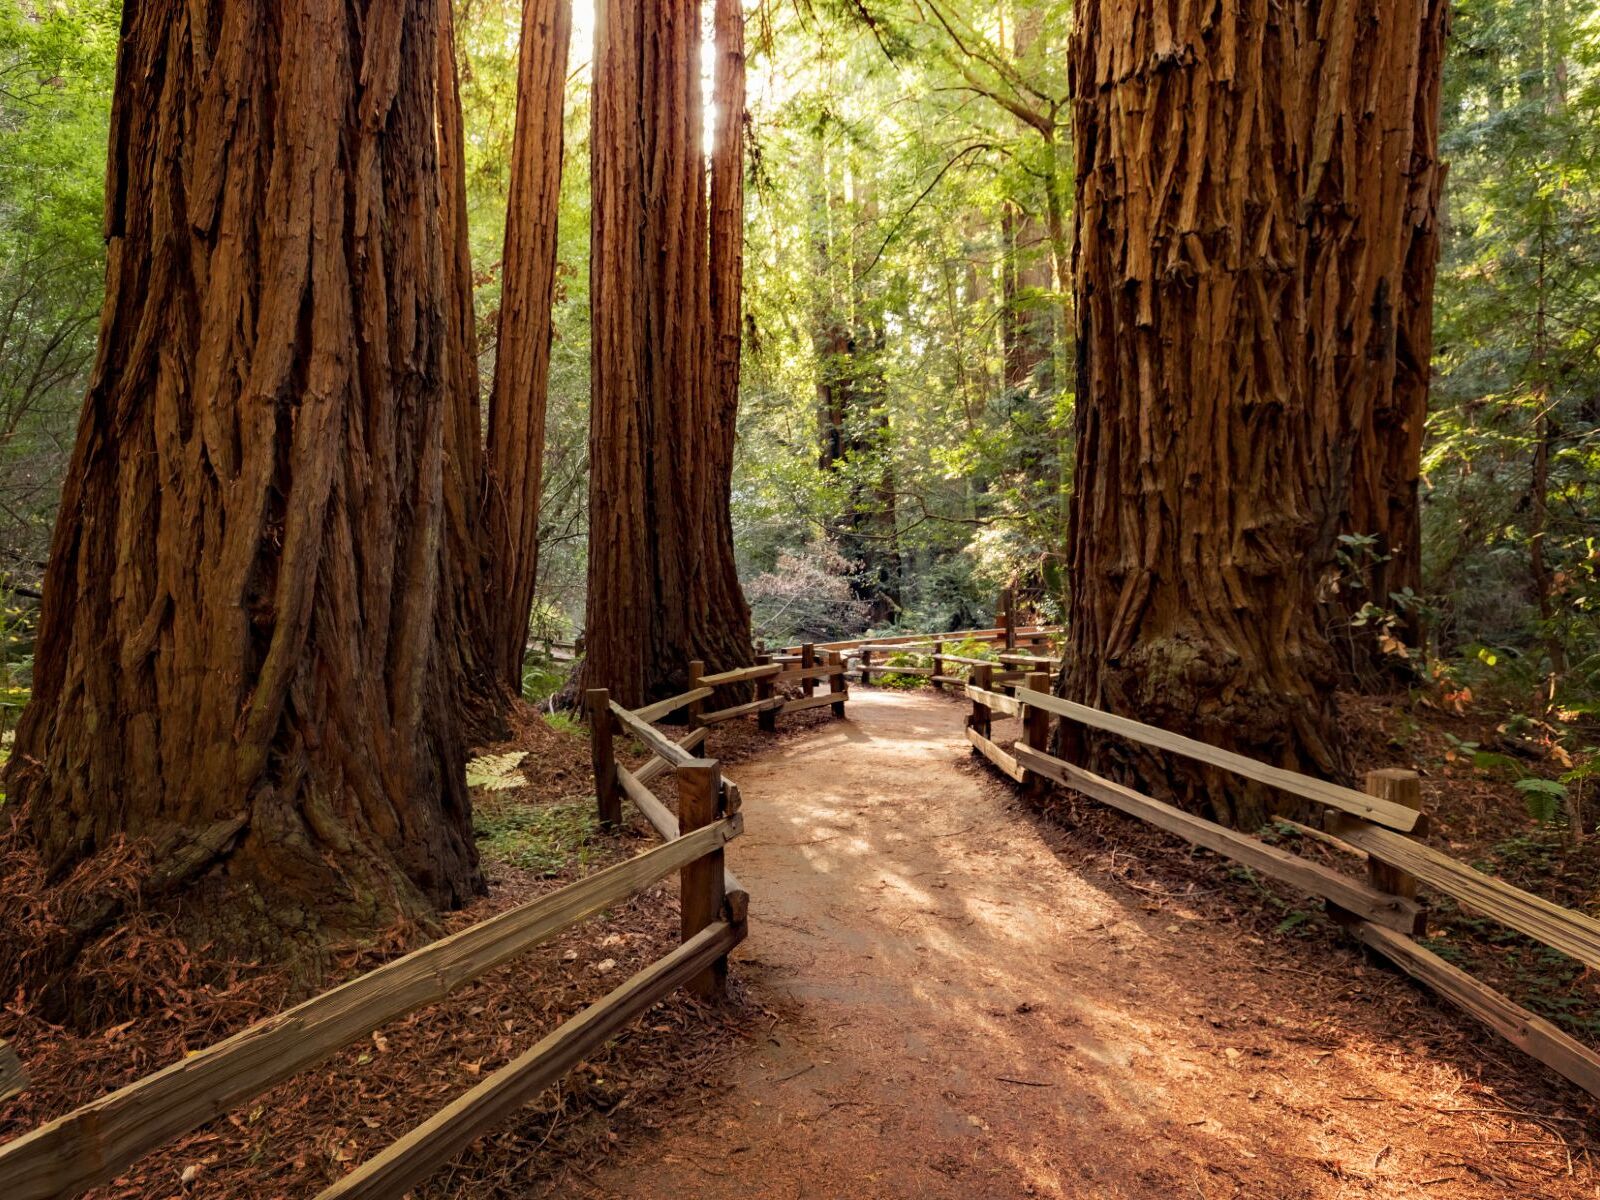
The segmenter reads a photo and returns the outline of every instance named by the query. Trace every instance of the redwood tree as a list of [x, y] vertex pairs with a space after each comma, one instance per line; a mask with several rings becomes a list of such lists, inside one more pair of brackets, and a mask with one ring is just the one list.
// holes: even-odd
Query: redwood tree
[[[1079, 322], [1078, 447], [1072, 530], [1071, 656], [1063, 687], [1071, 697], [1300, 771], [1340, 776], [1345, 766], [1334, 714], [1335, 659], [1319, 629], [1314, 590], [1331, 563], [1332, 537], [1351, 496], [1351, 445], [1375, 418], [1371, 389], [1351, 394], [1404, 281], [1383, 282], [1380, 263], [1402, 262], [1412, 185], [1412, 121], [1439, 63], [1419, 50], [1419, 32], [1435, 16], [1370, 2], [1269, 8], [1265, 0], [1227, 0], [1216, 10], [1090, 0], [1080, 8], [1071, 61], [1078, 190], [1075, 287]], [[1122, 743], [1092, 738], [1087, 756], [1099, 770], [1245, 824], [1262, 816], [1266, 800], [1249, 785]]]
[[[1380, 642], [1378, 620], [1356, 618], [1368, 603], [1398, 615], [1396, 632], [1413, 647], [1422, 635], [1417, 609], [1394, 601], [1397, 594], [1422, 592], [1418, 490], [1430, 378], [1434, 278], [1439, 250], [1438, 208], [1445, 171], [1438, 159], [1441, 69], [1449, 24], [1446, 0], [1420, 0], [1400, 6], [1356, 5], [1329, 34], [1329, 66], [1319, 77], [1319, 108], [1346, 114], [1342, 127], [1326, 134], [1307, 189], [1333, 251], [1320, 257], [1308, 290], [1314, 315], [1336, 352], [1321, 362], [1317, 386], [1342, 422], [1330, 437], [1329, 481], [1338, 493], [1319, 553], [1343, 560], [1324, 591], [1325, 619], [1347, 682], [1369, 688], [1383, 686], [1405, 665]], [[1335, 72], [1335, 51], [1349, 64]]]
[[[723, 668], [749, 661], [749, 612], [737, 582], [728, 514], [737, 378], [739, 252], [727, 240], [743, 231], [735, 214], [740, 151], [724, 148], [742, 129], [742, 111], [719, 111], [716, 236], [710, 234], [700, 88], [700, 11], [694, 0], [668, 0], [644, 6], [605, 0], [597, 8], [592, 146], [591, 239], [592, 366], [589, 579], [582, 685], [608, 687], [624, 704], [681, 690], [692, 658]], [[724, 40], [714, 86], [732, 102], [742, 91], [743, 55]], [[717, 27], [731, 32], [733, 17], [724, 11]], [[717, 309], [713, 313], [712, 272], [717, 273]]]
[[571, 23], [571, 0], [524, 0], [508, 207], [502, 265], [502, 295], [496, 346], [496, 366], [489, 411], [486, 511], [489, 558], [492, 575], [491, 656], [500, 685], [518, 694], [537, 575], [539, 519], [550, 353], [563, 142], [563, 98]]
[[187, 887], [185, 917], [237, 944], [265, 944], [330, 930], [355, 930], [461, 900], [481, 886], [468, 818], [458, 714], [450, 702], [439, 592], [449, 486], [445, 461], [450, 390], [464, 363], [448, 284], [454, 239], [439, 158], [441, 15], [439, 0], [152, 2], [127, 6], [113, 107], [106, 218], [108, 266], [98, 359], [86, 397], [46, 577], [32, 704], [21, 722], [6, 782], [10, 800], [55, 877], [125, 834], [153, 841], [152, 887]]
[[508, 688], [495, 670], [493, 630], [500, 612], [488, 591], [499, 561], [484, 529], [486, 470], [483, 440], [473, 279], [466, 199], [464, 130], [459, 95], [452, 1], [439, 0], [441, 13], [439, 48], [439, 222], [444, 242], [444, 276], [447, 328], [445, 339], [444, 504], [439, 618], [444, 635], [441, 646], [446, 701], [459, 713], [469, 745], [504, 738], [502, 711], [509, 698], [520, 693], [520, 679]]

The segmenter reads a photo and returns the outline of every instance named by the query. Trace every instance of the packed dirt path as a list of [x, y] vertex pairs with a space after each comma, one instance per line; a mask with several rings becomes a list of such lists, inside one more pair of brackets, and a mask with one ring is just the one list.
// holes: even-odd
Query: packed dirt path
[[1048, 829], [970, 760], [959, 706], [937, 696], [858, 689], [846, 721], [823, 724], [730, 771], [743, 790], [747, 832], [728, 854], [751, 893], [751, 935], [736, 957], [735, 974], [768, 1015], [712, 1087], [660, 1114], [660, 1136], [630, 1147], [573, 1193], [605, 1197], [807, 1198], [1008, 1197], [1480, 1197], [1593, 1195], [1597, 1176], [1581, 1161], [1539, 1179], [1551, 1157], [1518, 1159], [1521, 1136], [1479, 1091], [1463, 1095], [1463, 1065], [1434, 1060], [1368, 1028], [1355, 1034], [1318, 1006], [1319, 976], [1254, 960], [1241, 932], [1168, 907], [1152, 914], [1134, 891], [1080, 872]]

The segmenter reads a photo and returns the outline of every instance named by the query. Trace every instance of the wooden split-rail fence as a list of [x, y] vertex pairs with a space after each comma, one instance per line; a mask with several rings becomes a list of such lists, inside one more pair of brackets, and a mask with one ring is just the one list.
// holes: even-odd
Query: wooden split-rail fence
[[[929, 634], [918, 633], [881, 637], [852, 639], [785, 647], [774, 659], [799, 662], [803, 655], [830, 655], [845, 666], [844, 676], [871, 685], [874, 677], [907, 676], [928, 678], [935, 689], [964, 687], [967, 677], [954, 672], [971, 666], [1000, 664], [993, 680], [998, 683], [1018, 682], [1031, 670], [1058, 660], [1036, 653], [1062, 632], [1058, 627], [1020, 625], [1017, 618], [1014, 590], [1001, 590], [996, 626]], [[945, 652], [947, 646], [975, 643], [996, 648], [995, 659], [982, 659]], [[887, 662], [889, 656], [914, 656], [930, 658], [930, 666]]]
[[[700, 783], [693, 751], [703, 744], [711, 726], [743, 716], [755, 716], [762, 729], [774, 729], [778, 715], [826, 705], [842, 718], [849, 697], [841, 657], [830, 651], [819, 664], [814, 646], [808, 644], [794, 656], [757, 655], [757, 664], [707, 675], [703, 661], [690, 662], [688, 691], [631, 711], [611, 699], [607, 689], [590, 689], [586, 698], [599, 819], [604, 826], [616, 826], [622, 819], [621, 799], [626, 796], [664, 839], [678, 837], [678, 819], [647, 786], [659, 773], [675, 767], [681, 811], [686, 784], [698, 793], [710, 785]], [[616, 761], [615, 740], [618, 734], [631, 737], [655, 756], [635, 773]], [[755, 684], [757, 699], [713, 710], [704, 707], [720, 688]], [[690, 732], [680, 741], [674, 741], [651, 724], [683, 710]], [[726, 884], [741, 922], [748, 897], [730, 874], [725, 872]], [[799, 684], [803, 695], [793, 698], [775, 693], [776, 686], [786, 683]], [[723, 787], [732, 789], [737, 809], [738, 790], [726, 781]], [[815, 691], [819, 681], [828, 684], [826, 692]]]
[[[869, 683], [873, 674], [927, 676], [934, 687], [961, 692], [972, 703], [966, 731], [972, 750], [1037, 799], [1059, 784], [1318, 898], [1337, 923], [1370, 950], [1460, 1007], [1538, 1061], [1600, 1099], [1600, 1056], [1555, 1026], [1439, 956], [1416, 940], [1426, 933], [1426, 910], [1417, 898], [1419, 883], [1594, 969], [1600, 969], [1600, 922], [1483, 873], [1420, 840], [1427, 830], [1418, 774], [1397, 768], [1370, 771], [1359, 791], [1262, 763], [1239, 754], [1052, 695], [1052, 674], [1062, 662], [1045, 648], [1060, 629], [1018, 627], [1010, 591], [1001, 594], [1000, 623], [993, 628], [824, 643], [813, 649], [845, 657], [853, 677]], [[1154, 799], [1049, 754], [1054, 725], [1066, 720], [1242, 776], [1308, 802], [1323, 817], [1319, 828], [1288, 821], [1302, 833], [1367, 861], [1365, 881]], [[1008, 748], [994, 739], [994, 715], [1019, 718], [1020, 734]], [[996, 651], [991, 659], [945, 653], [957, 642], [989, 643]], [[914, 655], [931, 659], [931, 666], [888, 664], [874, 655]]]
[[[695, 757], [703, 729], [679, 743], [660, 734], [648, 724], [693, 701], [681, 698], [632, 712], [608, 704], [606, 711], [655, 753], [636, 773], [617, 767], [613, 778], [666, 841], [648, 851], [468, 927], [262, 1021], [0, 1146], [0, 1199], [12, 1200], [68, 1197], [115, 1178], [149, 1152], [209, 1122], [398, 1018], [448, 997], [459, 988], [676, 872], [680, 877], [682, 941], [677, 947], [568, 1020], [464, 1094], [318, 1195], [318, 1200], [398, 1198], [465, 1149], [477, 1135], [504, 1121], [661, 999], [681, 986], [711, 996], [723, 989], [728, 952], [745, 937], [748, 896], [723, 866], [724, 846], [743, 830], [739, 793], [715, 760]], [[675, 817], [647, 790], [647, 781], [669, 769], [677, 775], [679, 812]]]
[[[1361, 791], [1310, 777], [1051, 694], [1051, 674], [1036, 670], [1020, 678], [996, 670], [1002, 663], [972, 659], [967, 677], [959, 681], [971, 706], [966, 733], [974, 751], [1037, 799], [1055, 785], [1068, 788], [1322, 900], [1335, 921], [1370, 950], [1463, 1009], [1534, 1058], [1600, 1099], [1600, 1056], [1555, 1026], [1426, 948], [1417, 939], [1426, 932], [1426, 910], [1417, 898], [1419, 883], [1594, 969], [1600, 969], [1600, 922], [1483, 873], [1420, 840], [1428, 829], [1416, 772], [1388, 768], [1368, 772]], [[1322, 817], [1321, 828], [1289, 822], [1305, 834], [1367, 860], [1367, 878], [1359, 879], [1247, 834], [1203, 819], [1049, 754], [1054, 724], [1064, 721], [1190, 759], [1279, 790], [1311, 805]], [[993, 737], [995, 715], [1018, 718], [1021, 733], [1008, 748]], [[1038, 655], [1036, 666], [1058, 667], [1058, 660]]]
[[[397, 1018], [427, 1006], [585, 919], [677, 872], [680, 876], [682, 942], [323, 1192], [317, 1200], [400, 1196], [514, 1112], [655, 1003], [682, 985], [709, 997], [725, 988], [727, 955], [746, 935], [749, 895], [723, 861], [725, 845], [743, 831], [740, 792], [715, 760], [696, 756], [711, 725], [751, 714], [768, 730], [780, 714], [828, 704], [842, 717], [851, 675], [869, 683], [873, 672], [928, 675], [935, 685], [959, 689], [972, 704], [966, 731], [974, 751], [1034, 796], [1062, 785], [1321, 899], [1332, 916], [1364, 945], [1460, 1006], [1534, 1058], [1600, 1098], [1600, 1055], [1419, 944], [1427, 915], [1416, 894], [1419, 882], [1593, 968], [1600, 968], [1600, 922], [1483, 874], [1418, 840], [1427, 828], [1414, 771], [1370, 771], [1363, 792], [1306, 776], [1050, 694], [1050, 669], [1059, 661], [1034, 651], [1056, 630], [1017, 628], [1008, 600], [997, 628], [794, 646], [745, 667], [713, 674], [692, 663], [688, 692], [629, 711], [598, 689], [586, 694], [600, 819], [615, 826], [626, 796], [664, 840], [660, 846], [446, 937], [271, 1017], [0, 1146], [0, 1199], [68, 1197], [115, 1178], [141, 1157], [238, 1106]], [[1047, 753], [1053, 724], [1068, 720], [1254, 780], [1319, 807], [1324, 827], [1304, 831], [1368, 860], [1364, 881], [1134, 791]], [[635, 771], [615, 761], [615, 736], [637, 739], [653, 756]], [[942, 654], [945, 645], [959, 640], [1001, 644], [995, 660]], [[874, 653], [932, 652], [932, 668], [873, 665]], [[718, 687], [755, 684], [757, 699], [707, 711]], [[0, 1042], [0, 1097], [26, 1085], [19, 1066]], [[677, 816], [647, 786], [667, 770], [676, 774]], [[1020, 718], [1021, 734], [1008, 749], [992, 736], [995, 714]], [[653, 726], [683, 709], [690, 731], [677, 741]], [[784, 682], [802, 686], [798, 699], [775, 694]]]

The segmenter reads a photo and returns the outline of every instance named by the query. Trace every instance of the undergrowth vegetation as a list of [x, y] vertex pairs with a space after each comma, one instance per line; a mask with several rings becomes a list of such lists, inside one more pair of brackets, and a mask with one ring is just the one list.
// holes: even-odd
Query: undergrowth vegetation
[[575, 868], [582, 870], [590, 865], [598, 822], [593, 800], [543, 804], [514, 803], [499, 798], [482, 801], [474, 807], [474, 831], [481, 852], [486, 856], [541, 875], [554, 876]]

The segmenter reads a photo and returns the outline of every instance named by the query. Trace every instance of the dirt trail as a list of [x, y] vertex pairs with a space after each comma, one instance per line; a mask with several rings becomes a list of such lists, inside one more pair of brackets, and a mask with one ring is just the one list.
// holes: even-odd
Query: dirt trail
[[594, 1197], [934, 1197], [1486, 1197], [1597, 1194], [1584, 1164], [1536, 1186], [1503, 1118], [1466, 1111], [1495, 1101], [1461, 1094], [1462, 1071], [1365, 1030], [1353, 1033], [1318, 1007], [1319, 978], [1253, 962], [1243, 935], [1171, 906], [1153, 914], [1128, 889], [1081, 874], [1010, 795], [969, 765], [959, 706], [935, 696], [858, 690], [847, 721], [826, 724], [730, 771], [744, 790], [747, 831], [728, 856], [751, 891], [752, 931], [735, 969], [773, 1019], [733, 1061], [726, 1084], [666, 1115], [659, 1139], [634, 1147], [590, 1181]]

